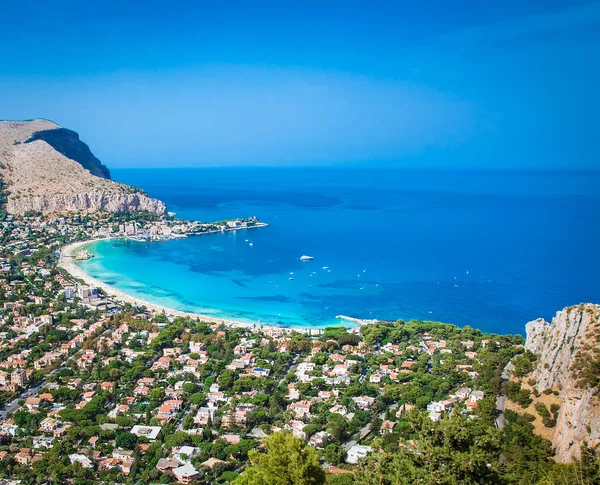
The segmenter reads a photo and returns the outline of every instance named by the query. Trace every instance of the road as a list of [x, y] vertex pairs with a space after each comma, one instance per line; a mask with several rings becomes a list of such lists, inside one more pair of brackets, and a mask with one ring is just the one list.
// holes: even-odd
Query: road
[[[353, 446], [357, 444], [372, 432], [370, 431], [371, 423], [368, 424], [359, 429], [359, 431], [352, 436], [350, 440], [347, 441], [342, 444], [342, 448], [347, 451]], [[378, 415], [379, 419], [384, 420], [387, 413], [383, 412]], [[398, 404], [393, 404], [395, 405], [390, 406], [390, 410], [395, 410]]]
[[[497, 396], [496, 403], [496, 409], [498, 413], [495, 422], [496, 427], [500, 429], [504, 428], [506, 424], [506, 420], [504, 414], [505, 407], [506, 403], [506, 397], [502, 392]], [[505, 367], [501, 375], [502, 383], [508, 381], [510, 377], [510, 372], [514, 369], [514, 365], [510, 361]]]
[[300, 354], [296, 353], [292, 361], [282, 376], [278, 383], [278, 385], [280, 385], [284, 382], [287, 375], [290, 371], [294, 365], [296, 365], [297, 362], [300, 356]]
[[46, 377], [51, 376], [55, 374], [60, 370], [64, 368], [64, 366], [61, 366], [45, 376], [44, 380], [40, 382], [29, 388], [23, 390], [21, 394], [16, 397], [9, 403], [4, 406], [0, 411], [0, 419], [4, 419], [7, 415], [7, 414], [15, 412], [20, 406], [18, 404], [20, 400], [24, 400], [28, 398], [37, 394], [40, 388], [41, 388], [46, 384], [45, 379]]

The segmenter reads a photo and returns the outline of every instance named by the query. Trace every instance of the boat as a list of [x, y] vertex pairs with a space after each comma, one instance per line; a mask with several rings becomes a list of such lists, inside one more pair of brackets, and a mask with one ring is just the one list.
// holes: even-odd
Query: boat
[[291, 281], [295, 279], [292, 277], [289, 278], [290, 282]]
[[327, 266], [323, 266], [323, 268], [321, 269], [326, 270], [330, 268]]
[[305, 261], [313, 260], [314, 258], [314, 257], [306, 255], [302, 255], [300, 258], [300, 260]]
[[251, 242], [250, 241], [249, 246], [253, 246], [253, 243]]

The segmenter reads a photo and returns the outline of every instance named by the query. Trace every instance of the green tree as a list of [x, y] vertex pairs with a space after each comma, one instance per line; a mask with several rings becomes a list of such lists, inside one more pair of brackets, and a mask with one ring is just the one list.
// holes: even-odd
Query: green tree
[[305, 446], [304, 442], [288, 433], [278, 432], [265, 439], [266, 453], [262, 453], [254, 450], [249, 452], [251, 464], [234, 483], [234, 485], [321, 485], [325, 483], [325, 474], [319, 465], [318, 455], [313, 448]]
[[345, 454], [344, 449], [339, 445], [335, 443], [331, 443], [325, 447], [325, 454], [324, 454], [326, 461], [332, 464], [337, 465], [341, 462]]
[[116, 437], [116, 443], [117, 447], [122, 448], [128, 450], [133, 450], [137, 443], [137, 436], [131, 433], [127, 432], [119, 432]]

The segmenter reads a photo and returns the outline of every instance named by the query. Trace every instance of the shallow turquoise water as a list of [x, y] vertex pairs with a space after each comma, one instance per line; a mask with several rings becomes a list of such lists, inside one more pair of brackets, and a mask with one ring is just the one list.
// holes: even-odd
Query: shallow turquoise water
[[[282, 325], [321, 326], [339, 322], [334, 316], [341, 314], [364, 318], [434, 319], [500, 333], [523, 333], [525, 322], [541, 316], [548, 318], [565, 305], [600, 300], [600, 260], [596, 254], [600, 243], [600, 199], [597, 193], [599, 173], [505, 172], [416, 172], [328, 169], [181, 169], [177, 170], [114, 170], [115, 179], [139, 186], [162, 200], [181, 217], [206, 221], [255, 215], [271, 225], [266, 228], [155, 243], [102, 241], [90, 249], [99, 256], [81, 264], [91, 275], [130, 293], [162, 305], [184, 310]], [[315, 257], [315, 261], [303, 262], [298, 259], [304, 253]]]

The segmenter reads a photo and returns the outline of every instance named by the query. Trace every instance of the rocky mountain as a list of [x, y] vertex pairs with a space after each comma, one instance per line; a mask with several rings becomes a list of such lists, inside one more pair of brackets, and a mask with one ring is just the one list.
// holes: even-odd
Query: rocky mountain
[[599, 394], [600, 374], [600, 305], [583, 304], [566, 308], [556, 314], [551, 323], [540, 319], [528, 323], [526, 327], [527, 338], [526, 348], [538, 357], [531, 375], [533, 386], [540, 393], [551, 390], [557, 393], [560, 400], [560, 408], [552, 438], [558, 461], [567, 462], [579, 455], [581, 445], [585, 443], [593, 447], [600, 445], [600, 398]]
[[81, 141], [76, 133], [47, 120], [38, 119], [29, 121], [0, 121], [0, 175], [5, 189], [8, 193], [7, 212], [14, 214], [22, 214], [27, 211], [58, 212], [89, 211], [103, 210], [115, 212], [120, 211], [140, 210], [158, 213], [164, 213], [166, 209], [163, 202], [148, 197], [140, 190], [110, 180], [110, 171], [92, 153], [87, 145]]

